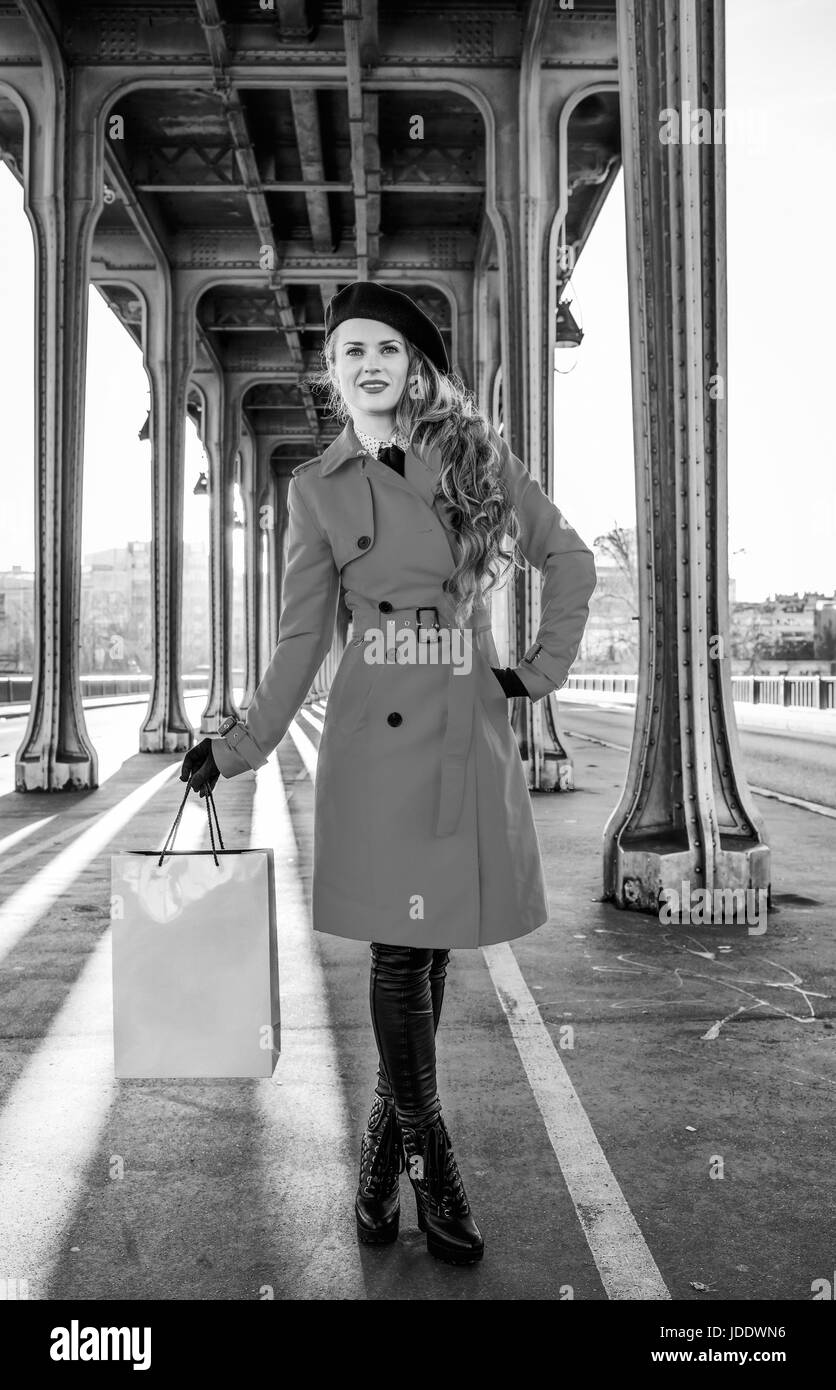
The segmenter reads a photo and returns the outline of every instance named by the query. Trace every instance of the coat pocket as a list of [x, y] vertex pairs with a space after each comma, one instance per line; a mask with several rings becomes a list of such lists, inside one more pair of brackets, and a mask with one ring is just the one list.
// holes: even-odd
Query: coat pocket
[[478, 692], [487, 717], [500, 732], [511, 726], [510, 702], [492, 669], [491, 661], [486, 654], [474, 645], [474, 657], [478, 672]]
[[339, 666], [330, 690], [326, 707], [326, 724], [347, 739], [357, 732], [365, 716], [373, 688], [375, 673], [373, 666], [363, 661], [362, 646], [351, 644], [346, 649], [346, 656]]

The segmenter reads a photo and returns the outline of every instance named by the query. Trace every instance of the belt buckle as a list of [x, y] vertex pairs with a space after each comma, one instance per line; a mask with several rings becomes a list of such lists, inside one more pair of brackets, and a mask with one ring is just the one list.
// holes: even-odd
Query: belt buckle
[[[420, 634], [424, 631], [434, 630], [437, 635], [440, 628], [438, 608], [433, 605], [424, 605], [416, 608], [416, 623], [420, 641]], [[421, 621], [420, 615], [422, 611], [433, 611], [435, 615], [435, 619], [432, 625], [423, 625]]]

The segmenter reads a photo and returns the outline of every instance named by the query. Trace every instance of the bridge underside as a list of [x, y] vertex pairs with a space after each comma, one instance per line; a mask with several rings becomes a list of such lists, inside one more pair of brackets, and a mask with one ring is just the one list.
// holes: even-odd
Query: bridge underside
[[[554, 486], [554, 357], [558, 300], [622, 163], [626, 185], [641, 610], [641, 667], [634, 746], [625, 790], [605, 835], [605, 889], [620, 905], [652, 908], [665, 884], [768, 886], [769, 854], [740, 766], [722, 635], [727, 631], [725, 393], [725, 178], [723, 146], [661, 143], [659, 112], [669, 106], [724, 106], [723, 0], [535, 0], [515, 5], [380, 4], [175, 0], [148, 7], [22, 0], [0, 9], [0, 150], [22, 182], [36, 246], [36, 604], [39, 618], [31, 713], [15, 765], [18, 790], [96, 787], [99, 774], [79, 695], [78, 644], [87, 289], [94, 282], [142, 349], [151, 390], [149, 431], [153, 452], [153, 684], [140, 749], [177, 752], [193, 742], [181, 682], [182, 521], [186, 414], [196, 419], [210, 464], [212, 631], [211, 683], [200, 732], [246, 710], [277, 638], [287, 483], [293, 466], [320, 453], [339, 429], [307, 378], [320, 367], [326, 301], [348, 281], [370, 278], [407, 291], [441, 328], [453, 367], [547, 492]], [[534, 790], [572, 785], [553, 698], [514, 710], [519, 746]], [[239, 486], [246, 516], [246, 676], [241, 706], [232, 698], [230, 656], [233, 495]], [[496, 612], [497, 636], [512, 661], [535, 640], [539, 619], [539, 574], [528, 573]], [[314, 691], [327, 691], [345, 639], [347, 612], [342, 617]]]

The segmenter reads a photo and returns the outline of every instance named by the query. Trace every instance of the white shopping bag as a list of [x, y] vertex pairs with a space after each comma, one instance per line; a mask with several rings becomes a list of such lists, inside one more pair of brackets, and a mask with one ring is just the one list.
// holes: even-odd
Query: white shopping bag
[[[130, 851], [111, 855], [111, 905], [113, 956], [113, 1007], [115, 1076], [124, 1078], [271, 1077], [280, 1051], [280, 1017], [273, 850], [267, 849], [227, 850], [221, 848], [189, 853], [166, 848], [173, 840], [190, 789], [189, 785], [163, 851]], [[211, 833], [214, 803], [209, 792], [206, 799]]]

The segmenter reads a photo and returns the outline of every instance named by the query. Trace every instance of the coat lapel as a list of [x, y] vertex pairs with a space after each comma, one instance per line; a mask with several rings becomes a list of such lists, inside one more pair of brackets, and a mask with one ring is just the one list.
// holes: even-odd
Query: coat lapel
[[[418, 450], [410, 448], [405, 451], [403, 479], [384, 463], [374, 460], [374, 464], [394, 486], [411, 488], [438, 515], [446, 529], [450, 529], [446, 499], [436, 499], [435, 495], [441, 468], [441, 452], [437, 445], [428, 450], [420, 445]], [[349, 420], [338, 437], [328, 447], [322, 455], [321, 472], [323, 476], [330, 474], [351, 458], [364, 457], [365, 453]]]

